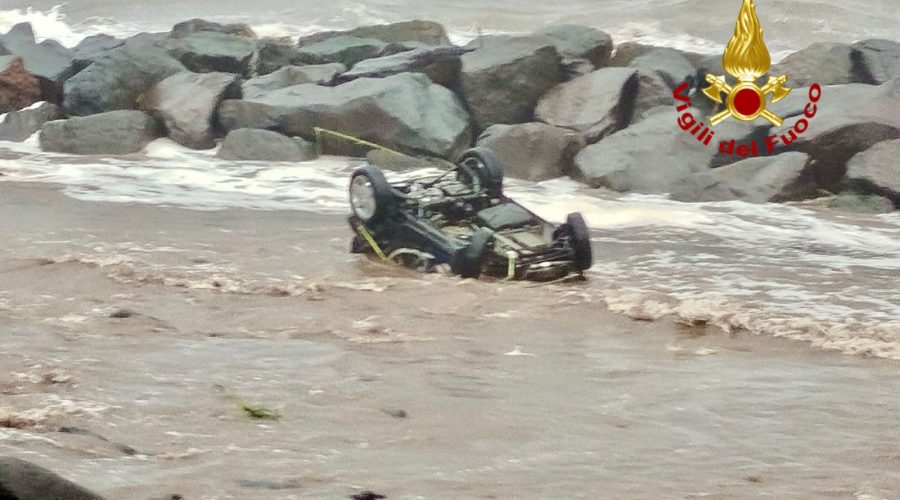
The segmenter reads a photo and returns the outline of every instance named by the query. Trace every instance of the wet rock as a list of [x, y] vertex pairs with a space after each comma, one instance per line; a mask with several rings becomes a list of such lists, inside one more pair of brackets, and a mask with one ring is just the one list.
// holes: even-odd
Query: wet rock
[[122, 46], [105, 52], [94, 60], [92, 64], [66, 82], [64, 88], [64, 112], [71, 116], [81, 116], [116, 110], [137, 108], [140, 97], [154, 87], [158, 83], [173, 74], [187, 70], [182, 64], [169, 56], [164, 48], [151, 38], [143, 37], [135, 37], [124, 42]]
[[[278, 90], [261, 97], [239, 101], [226, 99], [220, 107], [220, 121], [227, 131], [242, 128], [258, 128], [276, 130], [290, 136], [300, 136], [312, 141], [315, 136], [314, 127], [330, 129], [405, 152], [430, 154], [452, 159], [472, 142], [468, 115], [456, 96], [446, 88], [432, 83], [424, 75], [407, 73], [379, 79], [360, 79], [335, 87], [300, 85]], [[347, 149], [329, 147], [329, 151], [358, 151], [347, 143], [342, 143]]]
[[674, 89], [688, 78], [694, 76], [696, 71], [693, 65], [684, 54], [677, 50], [668, 48], [655, 48], [633, 59], [628, 65], [628, 67], [635, 68], [643, 72], [650, 73], [656, 72], [670, 88]]
[[43, 101], [18, 111], [13, 111], [0, 116], [0, 141], [6, 141], [21, 142], [27, 139], [41, 128], [43, 124], [59, 117], [59, 107], [52, 103]]
[[485, 147], [493, 153], [503, 167], [505, 176], [532, 181], [537, 181], [555, 178], [569, 174], [574, 167], [573, 160], [575, 156], [586, 144], [580, 133], [542, 123], [528, 123], [513, 125], [495, 125], [488, 128], [478, 140], [478, 145]]
[[291, 39], [274, 39], [268, 38], [257, 41], [257, 56], [256, 69], [257, 75], [262, 76], [267, 75], [285, 67], [292, 66], [302, 66], [310, 63], [308, 57], [302, 55], [294, 45]]
[[774, 75], [786, 74], [789, 78], [788, 84], [792, 87], [804, 87], [816, 82], [822, 85], [834, 85], [851, 83], [852, 78], [851, 69], [851, 48], [848, 44], [819, 42], [788, 56], [779, 63], [771, 67], [769, 74]]
[[42, 96], [41, 84], [37, 77], [27, 71], [21, 58], [13, 56], [0, 56], [0, 114], [19, 110], [40, 101]]
[[649, 111], [661, 106], [674, 106], [674, 100], [672, 96], [672, 90], [666, 82], [655, 72], [648, 73], [643, 71], [638, 71], [638, 84], [635, 96], [631, 120], [633, 122], [639, 121], [645, 117]]
[[239, 129], [229, 132], [217, 153], [218, 157], [229, 160], [266, 161], [300, 162], [311, 160], [317, 157], [315, 145], [297, 137], [291, 138], [273, 131], [257, 129]]
[[556, 87], [541, 98], [535, 111], [535, 115], [538, 120], [556, 126], [570, 128], [583, 133], [590, 144], [628, 125], [631, 119], [639, 83], [638, 71], [627, 68], [604, 68]]
[[170, 38], [185, 38], [195, 33], [202, 32], [213, 32], [242, 37], [251, 39], [255, 39], [256, 35], [250, 26], [242, 23], [226, 24], [221, 24], [195, 18], [190, 20], [179, 23], [174, 26], [170, 34]]
[[610, 35], [597, 29], [579, 25], [553, 25], [538, 30], [533, 34], [541, 36], [546, 36], [554, 40], [554, 45], [564, 64], [569, 65], [578, 60], [587, 60], [596, 68], [602, 68], [609, 64], [613, 47], [612, 39]]
[[849, 192], [840, 194], [827, 200], [825, 206], [831, 209], [843, 212], [865, 214], [881, 214], [893, 212], [897, 205], [891, 200], [882, 196], [861, 194]]
[[340, 63], [348, 67], [352, 67], [360, 61], [377, 57], [384, 55], [388, 47], [387, 43], [374, 38], [361, 38], [353, 36], [338, 36], [302, 47], [299, 51], [300, 57], [309, 62], [317, 64], [334, 63]]
[[76, 65], [80, 66], [79, 71], [91, 63], [106, 52], [124, 45], [125, 41], [106, 34], [98, 34], [86, 38], [79, 43], [73, 50]]
[[353, 69], [340, 75], [338, 81], [343, 83], [359, 78], [381, 78], [395, 74], [413, 72], [426, 74], [432, 82], [450, 88], [455, 88], [459, 82], [462, 64], [459, 56], [467, 51], [457, 47], [428, 47], [363, 61], [355, 65]]
[[4, 52], [21, 58], [27, 71], [31, 74], [39, 78], [41, 86], [41, 100], [46, 100], [57, 103], [61, 100], [63, 83], [82, 68], [75, 64], [73, 51], [64, 47], [58, 42], [54, 40], [46, 40], [35, 44], [35, 37], [30, 24], [25, 23], [16, 26], [6, 35], [0, 37], [0, 44], [5, 48]]
[[144, 109], [158, 117], [164, 125], [168, 136], [178, 143], [193, 149], [208, 149], [213, 147], [218, 127], [216, 112], [221, 101], [225, 99], [238, 99], [242, 96], [239, 76], [228, 73], [192, 73], [184, 72], [170, 76], [155, 86], [142, 102]]
[[811, 192], [803, 179], [802, 174], [810, 159], [806, 154], [794, 152], [771, 157], [751, 158], [695, 175], [694, 183], [684, 183], [679, 190], [672, 193], [672, 198], [679, 201], [697, 202], [704, 201], [724, 201], [737, 199], [753, 203], [780, 202], [806, 198], [817, 191], [813, 188]]
[[311, 84], [330, 85], [337, 75], [345, 71], [346, 67], [338, 62], [329, 64], [302, 66], [286, 66], [269, 74], [248, 80], [242, 85], [244, 97], [249, 99], [262, 96], [272, 91], [300, 84]]
[[334, 31], [322, 32], [299, 38], [297, 47], [302, 47], [316, 43], [339, 36], [350, 36], [362, 38], [374, 38], [386, 43], [418, 42], [427, 45], [450, 45], [449, 39], [443, 26], [435, 22], [420, 20], [413, 20], [381, 25], [366, 26], [344, 31]]
[[643, 44], [636, 42], [624, 42], [615, 46], [614, 51], [610, 59], [609, 65], [615, 67], [628, 67], [633, 60], [660, 47]]
[[43, 150], [47, 151], [78, 154], [125, 154], [138, 152], [160, 135], [157, 123], [149, 114], [140, 111], [120, 110], [84, 117], [78, 117], [48, 122], [41, 127], [40, 143]]
[[169, 51], [170, 55], [181, 62], [188, 70], [200, 73], [218, 72], [233, 73], [249, 77], [250, 71], [250, 64], [256, 48], [255, 43], [247, 38], [223, 33], [207, 31], [200, 31], [177, 40]]
[[100, 496], [67, 480], [53, 472], [26, 461], [2, 456], [0, 460], [0, 498], [12, 500], [104, 500]]
[[19, 48], [37, 44], [34, 31], [32, 25], [27, 22], [15, 24], [6, 34], [0, 36], [0, 43], [6, 48], [10, 50], [16, 50]]
[[869, 149], [852, 157], [848, 164], [847, 177], [853, 181], [861, 191], [876, 194], [890, 199], [896, 206], [900, 207], [900, 140], [891, 140], [874, 145]]
[[541, 96], [563, 81], [565, 76], [560, 65], [560, 59], [552, 39], [542, 36], [513, 37], [509, 36], [481, 36], [466, 46], [475, 50], [462, 56], [463, 67], [461, 81], [462, 93], [480, 131], [494, 124], [514, 124], [534, 121], [534, 110]]
[[854, 78], [854, 82], [879, 85], [900, 77], [900, 42], [880, 39], [872, 39], [855, 43], [852, 47], [851, 60]]

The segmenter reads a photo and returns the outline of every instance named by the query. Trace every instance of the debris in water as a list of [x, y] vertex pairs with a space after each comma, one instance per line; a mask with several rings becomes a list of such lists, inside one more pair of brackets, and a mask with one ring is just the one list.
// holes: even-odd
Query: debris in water
[[126, 309], [118, 309], [109, 315], [110, 318], [121, 319], [129, 318], [136, 315], [136, 313], [130, 310]]
[[387, 497], [383, 495], [369, 491], [364, 491], [350, 496], [351, 499], [356, 500], [375, 500], [386, 499]]
[[523, 352], [521, 347], [520, 345], [516, 345], [514, 349], [511, 351], [504, 354], [506, 356], [525, 356], [532, 357], [536, 356], [535, 354]]
[[408, 417], [407, 411], [400, 409], [382, 409], [381, 411], [387, 415], [399, 419], [404, 419]]
[[252, 419], [257, 420], [280, 420], [281, 416], [277, 411], [261, 406], [253, 406], [238, 398], [234, 399], [239, 408], [244, 411], [245, 414]]

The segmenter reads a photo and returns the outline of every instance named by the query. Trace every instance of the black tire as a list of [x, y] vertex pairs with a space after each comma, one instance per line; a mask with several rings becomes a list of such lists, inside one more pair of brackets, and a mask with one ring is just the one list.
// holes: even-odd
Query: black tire
[[[382, 221], [393, 209], [396, 201], [390, 185], [383, 174], [380, 169], [371, 165], [365, 165], [355, 170], [351, 177], [349, 192], [351, 209], [354, 215], [367, 224]], [[374, 207], [370, 207], [366, 210], [357, 207], [354, 198], [354, 186], [358, 178], [365, 178], [371, 188], [374, 202]]]
[[481, 274], [485, 256], [488, 249], [488, 245], [491, 240], [492, 233], [484, 229], [480, 229], [473, 234], [468, 246], [457, 255], [456, 272], [463, 278], [478, 278]]
[[584, 271], [592, 267], [593, 263], [592, 249], [589, 230], [585, 220], [581, 213], [575, 213], [568, 214], [566, 223], [570, 229], [571, 244], [574, 252], [574, 262], [578, 271]]
[[503, 182], [504, 176], [502, 166], [492, 152], [485, 148], [474, 148], [465, 152], [461, 157], [458, 163], [465, 164], [473, 166], [480, 178], [482, 185], [491, 197], [500, 197], [503, 192]]

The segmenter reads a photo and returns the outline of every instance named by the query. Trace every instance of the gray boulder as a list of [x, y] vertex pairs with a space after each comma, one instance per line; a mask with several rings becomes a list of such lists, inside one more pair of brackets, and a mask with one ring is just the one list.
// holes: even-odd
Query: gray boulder
[[93, 63], [65, 83], [64, 90], [64, 111], [69, 116], [81, 116], [121, 109], [133, 109], [137, 107], [139, 98], [162, 80], [178, 72], [186, 71], [183, 65], [168, 55], [163, 47], [143, 39], [127, 40], [121, 47], [107, 51], [95, 59]]
[[260, 97], [272, 91], [300, 84], [311, 84], [330, 85], [337, 75], [345, 71], [346, 67], [338, 62], [329, 64], [302, 66], [287, 66], [269, 74], [248, 80], [243, 85], [243, 94], [246, 99]]
[[79, 69], [79, 71], [90, 64], [96, 59], [105, 53], [113, 49], [120, 47], [125, 44], [125, 40], [119, 39], [109, 35], [101, 34], [90, 36], [82, 40], [73, 50], [73, 56]]
[[41, 99], [56, 102], [60, 102], [62, 94], [62, 84], [82, 67], [75, 64], [73, 51], [63, 46], [54, 40], [46, 40], [36, 44], [31, 24], [25, 23], [16, 26], [6, 35], [0, 38], [0, 43], [4, 48], [4, 52], [21, 58], [28, 72], [40, 79], [42, 92]]
[[157, 122], [147, 113], [131, 110], [121, 110], [82, 117], [46, 122], [41, 129], [40, 142], [42, 149], [46, 151], [77, 154], [106, 154], [115, 155], [139, 152], [150, 142], [160, 136]]
[[892, 212], [897, 206], [892, 200], [882, 196], [861, 194], [850, 192], [846, 192], [827, 199], [824, 204], [828, 208], [842, 212], [868, 214], [882, 214]]
[[33, 45], [37, 43], [33, 28], [29, 22], [15, 24], [6, 34], [0, 35], [0, 43], [6, 48], [10, 50], [15, 50], [19, 48]]
[[475, 40], [466, 47], [476, 49], [462, 56], [462, 71], [461, 84], [463, 95], [479, 129], [484, 129], [495, 124], [513, 124], [533, 121], [535, 107], [542, 96], [564, 80], [559, 57], [552, 39], [543, 36], [537, 37], [483, 36]]
[[769, 73], [773, 75], [779, 75], [786, 74], [789, 78], [789, 86], [796, 87], [808, 86], [813, 83], [818, 83], [822, 85], [836, 85], [852, 83], [851, 64], [851, 48], [848, 44], [819, 42], [813, 44], [808, 47], [790, 55], [772, 67]]
[[243, 37], [251, 39], [255, 39], [256, 35], [250, 26], [242, 23], [225, 24], [221, 24], [195, 18], [190, 20], [179, 23], [174, 26], [169, 36], [172, 38], [184, 38], [198, 32], [214, 32]]
[[210, 31], [201, 31], [189, 35], [184, 38], [175, 40], [169, 54], [180, 62], [191, 71], [199, 73], [217, 72], [234, 73], [246, 76], [250, 75], [250, 64], [256, 48], [254, 41], [245, 37]]
[[554, 40], [554, 45], [564, 64], [569, 64], [578, 60], [587, 60], [596, 68], [601, 68], [607, 66], [610, 60], [613, 44], [611, 36], [594, 28], [578, 25], [553, 25], [538, 30], [533, 34], [541, 36], [546, 36]]
[[43, 124], [59, 117], [59, 108], [56, 104], [45, 102], [40, 102], [21, 110], [10, 112], [0, 116], [0, 141], [5, 141], [22, 142], [39, 130]]
[[502, 165], [505, 176], [533, 181], [537, 181], [555, 178], [571, 173], [574, 166], [573, 161], [574, 157], [585, 145], [583, 137], [575, 132], [542, 123], [528, 123], [513, 125], [495, 125], [488, 128], [478, 140], [478, 145], [483, 146], [492, 151]]
[[299, 51], [300, 57], [309, 62], [317, 64], [334, 63], [341, 63], [348, 67], [352, 67], [360, 61], [377, 57], [384, 55], [388, 47], [387, 43], [374, 38], [362, 38], [351, 36], [338, 36], [302, 47]]
[[854, 82], [880, 85], [900, 76], [900, 42], [880, 39], [870, 39], [853, 44], [851, 56], [854, 78]]
[[361, 38], [374, 38], [386, 43], [394, 43], [417, 42], [427, 45], [443, 46], [451, 44], [443, 26], [435, 22], [420, 20], [412, 20], [382, 25], [364, 26], [349, 30], [322, 32], [299, 38], [297, 47], [302, 47], [316, 43], [339, 36], [351, 36]]
[[301, 55], [298, 49], [294, 46], [293, 42], [290, 38], [278, 39], [267, 38], [257, 41], [256, 73], [260, 76], [267, 75], [285, 67], [292, 66], [301, 66], [309, 64], [309, 59], [305, 56]]
[[[656, 72], [650, 72], [638, 71], [638, 84], [635, 96], [631, 121], [634, 122], [641, 120], [652, 110], [660, 106], [674, 106], [674, 102], [672, 89], [668, 85]], [[702, 98], [698, 96], [693, 99], [697, 100]], [[701, 102], [694, 105], [704, 104]]]
[[427, 47], [386, 56], [362, 61], [355, 65], [351, 70], [340, 75], [338, 81], [342, 82], [351, 81], [358, 78], [380, 78], [401, 73], [415, 72], [425, 74], [432, 82], [451, 88], [458, 86], [462, 64], [460, 57], [467, 50], [456, 47]]
[[671, 193], [673, 200], [695, 202], [706, 201], [723, 201], [737, 199], [753, 203], [779, 202], [805, 198], [815, 193], [815, 188], [810, 192], [804, 183], [801, 175], [808, 163], [809, 158], [806, 154], [793, 152], [771, 157], [748, 158], [726, 166], [699, 173], [692, 178], [695, 182], [682, 185], [679, 190]]
[[99, 495], [79, 486], [48, 470], [23, 460], [3, 456], [0, 460], [0, 498], [7, 500], [104, 500]]
[[900, 140], [892, 140], [877, 144], [865, 151], [854, 156], [848, 163], [847, 177], [857, 184], [859, 190], [876, 194], [891, 199], [896, 206], [900, 207]]
[[694, 77], [696, 70], [693, 65], [683, 53], [677, 50], [668, 48], [655, 48], [633, 59], [627, 66], [649, 73], [654, 72], [660, 76], [667, 84], [670, 88], [674, 89], [689, 77]]
[[639, 83], [638, 71], [627, 68], [604, 68], [555, 87], [541, 98], [535, 111], [535, 115], [538, 120], [556, 126], [570, 128], [583, 133], [588, 141], [592, 143], [628, 125], [631, 119], [635, 98]]
[[38, 78], [28, 72], [21, 58], [14, 56], [0, 56], [0, 113], [12, 112], [29, 106], [41, 100], [42, 94], [41, 84]]
[[228, 73], [206, 73], [202, 74], [183, 72], [169, 77], [159, 83], [145, 98], [142, 107], [159, 118], [165, 127], [169, 137], [180, 144], [195, 149], [206, 149], [214, 147], [217, 127], [216, 109], [223, 99], [238, 99], [242, 97], [239, 76]]
[[[316, 136], [314, 127], [322, 127], [405, 152], [430, 154], [453, 159], [472, 142], [468, 115], [456, 96], [446, 88], [432, 83], [424, 75], [406, 73], [379, 79], [360, 79], [335, 87], [326, 87], [306, 84], [285, 88], [257, 98], [242, 100], [225, 100], [220, 107], [220, 120], [225, 129], [254, 128], [276, 130], [290, 136], [300, 136], [310, 140]], [[341, 148], [328, 142], [331, 151], [339, 152]]]
[[636, 42], [623, 42], [615, 46], [609, 62], [609, 66], [620, 67], [628, 67], [633, 60], [660, 47], [643, 44]]
[[239, 129], [229, 132], [217, 153], [218, 157], [229, 160], [298, 162], [311, 160], [317, 157], [315, 145], [297, 137], [291, 138], [272, 131], [257, 129]]

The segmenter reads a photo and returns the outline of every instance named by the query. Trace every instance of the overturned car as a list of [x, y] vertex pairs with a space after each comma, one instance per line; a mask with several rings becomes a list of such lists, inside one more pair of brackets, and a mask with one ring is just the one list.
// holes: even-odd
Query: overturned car
[[503, 194], [503, 170], [494, 156], [487, 149], [475, 148], [466, 152], [456, 164], [445, 162], [445, 169], [436, 174], [390, 183], [379, 168], [370, 163], [357, 168], [351, 176], [349, 194], [352, 213], [348, 220], [355, 234], [350, 250], [355, 253], [367, 253], [427, 271], [435, 270], [442, 266], [465, 278], [476, 278], [482, 275], [539, 281], [549, 281], [579, 276], [593, 265], [589, 229], [580, 213], [570, 214], [564, 224], [557, 226], [544, 220]]

